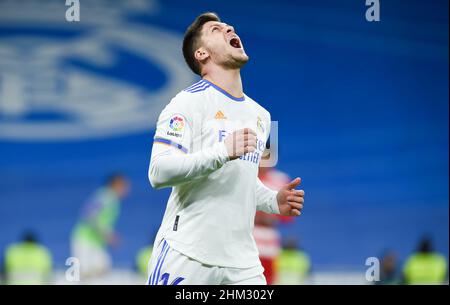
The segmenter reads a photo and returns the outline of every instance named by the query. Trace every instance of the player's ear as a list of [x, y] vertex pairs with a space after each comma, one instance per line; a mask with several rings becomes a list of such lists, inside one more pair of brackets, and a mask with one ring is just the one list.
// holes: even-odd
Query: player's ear
[[194, 54], [197, 61], [198, 60], [200, 62], [204, 62], [210, 55], [208, 51], [203, 47], [200, 47], [200, 48], [196, 50]]

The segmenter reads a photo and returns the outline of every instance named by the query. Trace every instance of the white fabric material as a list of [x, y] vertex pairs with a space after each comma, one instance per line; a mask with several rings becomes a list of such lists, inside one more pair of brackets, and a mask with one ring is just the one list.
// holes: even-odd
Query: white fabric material
[[243, 268], [233, 268], [205, 265], [197, 261], [192, 259], [172, 248], [164, 239], [159, 245], [157, 250], [152, 253], [152, 257], [149, 263], [149, 272], [147, 284], [152, 285], [266, 285], [266, 281], [263, 273], [264, 269], [260, 266], [242, 269]]
[[111, 259], [109, 254], [106, 249], [103, 248], [82, 239], [76, 239], [72, 241], [72, 255], [78, 259], [80, 263], [80, 273], [82, 281], [84, 277], [92, 277], [99, 276], [109, 271], [111, 267]]
[[257, 204], [257, 210], [258, 210], [271, 214], [280, 214], [276, 196], [277, 196], [277, 192], [272, 190], [266, 186], [261, 182], [259, 178], [257, 178], [256, 187], [256, 195], [258, 199]]
[[[270, 114], [246, 95], [244, 101], [235, 101], [212, 85], [203, 90], [195, 92], [182, 91], [163, 109], [158, 121], [149, 169], [149, 180], [155, 188], [173, 186], [160, 229], [155, 240], [155, 245], [165, 238], [174, 249], [201, 263], [216, 266], [238, 268], [248, 268], [260, 265], [257, 248], [252, 235], [256, 209], [271, 213], [279, 213], [276, 197], [276, 192], [265, 187], [257, 177], [258, 167], [270, 130]], [[257, 150], [238, 159], [230, 161], [223, 141], [227, 135], [242, 128], [252, 128], [257, 134]]]

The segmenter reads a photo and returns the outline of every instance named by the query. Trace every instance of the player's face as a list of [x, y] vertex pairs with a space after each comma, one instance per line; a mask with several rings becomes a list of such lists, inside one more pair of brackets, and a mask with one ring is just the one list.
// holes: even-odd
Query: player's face
[[210, 21], [205, 23], [202, 30], [202, 36], [201, 38], [202, 44], [208, 52], [212, 61], [219, 65], [233, 69], [237, 69], [242, 67], [247, 62], [249, 58], [244, 50], [242, 42], [232, 26], [216, 21]]
[[128, 193], [130, 189], [130, 183], [125, 179], [121, 180], [118, 180], [114, 185], [113, 183], [113, 187], [119, 197], [120, 198], [121, 198], [125, 197]]

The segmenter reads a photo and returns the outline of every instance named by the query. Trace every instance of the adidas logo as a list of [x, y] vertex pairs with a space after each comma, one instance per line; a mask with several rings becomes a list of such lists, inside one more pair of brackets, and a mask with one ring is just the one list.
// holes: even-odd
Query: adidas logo
[[226, 118], [222, 111], [219, 110], [215, 115], [215, 119], [226, 119]]

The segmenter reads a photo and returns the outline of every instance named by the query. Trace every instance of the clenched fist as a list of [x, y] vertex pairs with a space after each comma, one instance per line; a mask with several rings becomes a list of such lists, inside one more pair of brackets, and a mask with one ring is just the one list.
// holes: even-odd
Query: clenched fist
[[230, 160], [236, 159], [247, 153], [252, 152], [256, 150], [257, 140], [257, 136], [255, 132], [249, 128], [245, 128], [236, 131], [226, 137], [224, 141]]

